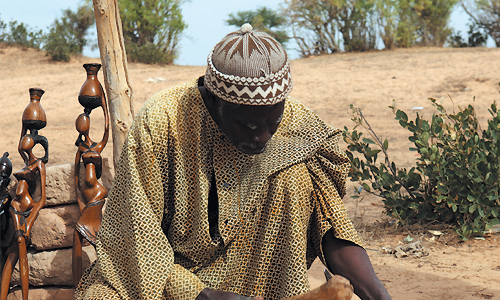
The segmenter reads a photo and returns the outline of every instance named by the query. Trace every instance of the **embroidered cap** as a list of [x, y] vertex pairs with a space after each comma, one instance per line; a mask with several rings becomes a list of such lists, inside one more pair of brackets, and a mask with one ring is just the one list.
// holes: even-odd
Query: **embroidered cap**
[[292, 89], [292, 83], [288, 56], [282, 45], [265, 32], [254, 30], [251, 25], [247, 23], [238, 30], [227, 35], [216, 45], [209, 55], [207, 60], [208, 64], [204, 81], [206, 88], [221, 99], [230, 102], [247, 105], [273, 105], [285, 99]]

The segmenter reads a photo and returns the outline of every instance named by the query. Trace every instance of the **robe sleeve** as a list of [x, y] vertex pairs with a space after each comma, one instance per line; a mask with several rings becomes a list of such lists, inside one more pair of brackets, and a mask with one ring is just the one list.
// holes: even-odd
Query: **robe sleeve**
[[356, 244], [362, 246], [361, 240], [347, 214], [342, 198], [346, 194], [345, 185], [346, 179], [350, 166], [348, 158], [340, 148], [338, 142], [341, 133], [338, 129], [336, 132], [320, 145], [314, 156], [306, 162], [313, 184], [314, 191], [312, 197], [312, 202], [313, 210], [311, 218], [311, 227], [309, 230], [309, 237], [316, 254], [322, 261], [326, 265], [323, 253], [321, 241], [325, 233], [331, 229], [333, 229], [335, 237], [342, 239], [351, 241]]
[[[165, 195], [166, 180], [168, 180], [168, 162], [157, 159], [156, 153], [161, 149], [168, 152], [169, 135], [168, 131], [169, 121], [158, 106], [147, 105], [138, 112], [123, 148], [118, 167], [98, 235], [97, 249], [98, 259], [88, 278], [83, 278], [83, 286], [88, 286], [86, 291], [77, 291], [77, 294], [95, 295], [96, 299], [195, 299], [205, 285], [198, 277], [181, 266], [174, 264], [174, 253], [162, 229], [163, 218], [166, 214]], [[84, 295], [83, 299], [94, 299]]]

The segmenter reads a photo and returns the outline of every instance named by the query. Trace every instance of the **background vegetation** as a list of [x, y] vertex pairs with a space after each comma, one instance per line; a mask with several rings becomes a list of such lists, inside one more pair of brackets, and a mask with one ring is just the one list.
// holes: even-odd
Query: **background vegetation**
[[[401, 126], [409, 131], [409, 139], [416, 146], [408, 150], [418, 152], [417, 164], [409, 170], [397, 167], [396, 163], [390, 160], [387, 151], [389, 144], [388, 140], [381, 141], [359, 109], [353, 108], [353, 120], [356, 125], [352, 131], [345, 127], [343, 134], [344, 140], [348, 145], [347, 154], [351, 161], [350, 179], [360, 184], [353, 197], [358, 198], [367, 192], [382, 198], [386, 214], [405, 224], [438, 222], [453, 225], [460, 236], [465, 239], [474, 236], [482, 236], [484, 232], [499, 224], [500, 204], [500, 116], [495, 102], [489, 110], [492, 117], [485, 130], [481, 130], [473, 107], [461, 108], [458, 113], [449, 114], [435, 99], [430, 99], [437, 112], [430, 120], [426, 120], [417, 115], [414, 121], [409, 120], [407, 115], [404, 111], [391, 107], [395, 113], [395, 118]], [[357, 129], [361, 125], [371, 136], [365, 139], [362, 132]], [[378, 161], [378, 154], [383, 154], [383, 162]]]
[[74, 11], [68, 9], [62, 11], [62, 17], [54, 21], [49, 29], [48, 33], [44, 33], [41, 29], [33, 29], [21, 22], [12, 21], [7, 24], [0, 20], [0, 43], [4, 43], [8, 45], [17, 45], [24, 49], [29, 48], [41, 49], [46, 50], [47, 55], [54, 61], [69, 61], [72, 55], [81, 54], [84, 48], [89, 42], [86, 37], [88, 30], [95, 22], [92, 4], [89, 2], [85, 2]]
[[[388, 50], [398, 47], [433, 46], [470, 47], [484, 46], [489, 36], [500, 46], [500, 0], [449, 0], [283, 0], [281, 8], [277, 11], [264, 7], [249, 11], [241, 11], [229, 14], [226, 24], [238, 27], [245, 23], [251, 23], [255, 28], [269, 33], [285, 46], [289, 45], [290, 40], [294, 40], [298, 51], [304, 57], [321, 54], [329, 54], [344, 51], [366, 51], [379, 48]], [[119, 3], [128, 58], [137, 62], [167, 64], [172, 63], [179, 54], [179, 41], [187, 26], [183, 19], [181, 7], [187, 0], [121, 0]], [[76, 11], [64, 10], [61, 18], [55, 20], [46, 33], [15, 21], [5, 23], [0, 19], [0, 43], [43, 49], [55, 60], [68, 60], [72, 55], [81, 53], [83, 49], [89, 42], [85, 36], [90, 26], [95, 23], [90, 0], [83, 0], [83, 4]], [[460, 4], [470, 17], [469, 28], [466, 38], [459, 32], [453, 32], [448, 24], [451, 12]]]
[[289, 38], [285, 28], [286, 28], [287, 21], [285, 17], [279, 14], [275, 11], [271, 9], [265, 7], [261, 7], [254, 11], [240, 11], [235, 14], [231, 13], [226, 21], [226, 25], [233, 25], [238, 28], [242, 26], [243, 24], [248, 23], [252, 25], [254, 29], [258, 29], [267, 33], [273, 37], [284, 46], [288, 42], [290, 38]]
[[121, 0], [119, 2], [123, 31], [128, 59], [135, 62], [168, 64], [173, 62], [177, 55], [179, 39], [183, 31], [187, 26], [183, 20], [180, 6], [186, 1], [182, 0]]

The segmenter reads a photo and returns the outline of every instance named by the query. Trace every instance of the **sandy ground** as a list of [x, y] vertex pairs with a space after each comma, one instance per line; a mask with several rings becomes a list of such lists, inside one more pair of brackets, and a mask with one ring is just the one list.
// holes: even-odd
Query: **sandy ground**
[[[390, 156], [399, 166], [408, 167], [415, 161], [414, 153], [407, 150], [410, 145], [405, 130], [401, 129], [388, 106], [395, 102], [396, 106], [407, 111], [410, 117], [415, 117], [414, 107], [423, 107], [418, 112], [428, 118], [434, 112], [427, 98], [432, 97], [438, 99], [451, 111], [455, 107], [474, 103], [482, 124], [486, 124], [490, 104], [499, 98], [500, 49], [472, 49], [418, 48], [392, 51], [333, 55], [308, 58], [292, 61], [294, 88], [291, 95], [302, 101], [333, 127], [351, 127], [349, 104], [353, 104], [361, 109], [376, 132], [390, 142]], [[359, 230], [378, 276], [386, 286], [393, 299], [500, 299], [500, 239], [497, 234], [482, 240], [458, 241], [449, 230], [443, 230], [445, 235], [434, 237], [425, 230], [397, 229], [393, 226], [385, 227], [380, 200], [368, 197], [358, 204], [350, 197], [354, 184], [348, 183], [348, 194], [344, 199], [350, 215]], [[46, 91], [41, 101], [48, 117], [48, 125], [41, 132], [50, 142], [50, 157], [48, 165], [57, 165], [74, 161], [76, 133], [74, 126], [75, 119], [83, 111], [77, 100], [78, 93], [85, 79], [84, 63], [101, 61], [82, 57], [74, 58], [70, 63], [52, 63], [43, 53], [32, 50], [25, 51], [15, 48], [2, 48], [0, 55], [0, 152], [8, 151], [16, 171], [24, 166], [17, 151], [22, 113], [29, 101], [28, 88], [39, 87]], [[129, 74], [136, 111], [155, 92], [204, 74], [204, 67], [180, 66], [153, 66], [138, 64], [129, 64]], [[407, 235], [422, 243], [429, 255], [419, 258], [397, 258], [393, 255], [384, 253], [383, 248], [393, 248], [400, 244]], [[310, 271], [311, 286], [317, 286], [324, 282], [321, 263], [315, 262]], [[93, 112], [91, 136], [96, 140], [102, 135], [102, 116]], [[111, 141], [104, 150], [103, 156], [112, 157]], [[41, 146], [36, 153], [42, 153]]]

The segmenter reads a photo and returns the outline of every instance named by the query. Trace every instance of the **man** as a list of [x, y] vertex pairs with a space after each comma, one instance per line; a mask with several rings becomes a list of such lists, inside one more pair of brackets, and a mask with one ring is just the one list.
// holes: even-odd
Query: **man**
[[309, 288], [306, 270], [317, 256], [333, 271], [351, 280], [357, 294], [364, 299], [391, 299], [376, 276], [358, 236], [347, 216], [341, 198], [345, 192], [345, 179], [350, 164], [337, 144], [341, 131], [329, 127], [312, 112], [288, 95], [292, 88], [288, 57], [281, 45], [267, 34], [254, 30], [247, 23], [238, 31], [228, 35], [210, 52], [206, 76], [161, 92], [152, 97], [138, 113], [123, 150], [98, 237], [97, 247], [98, 259], [96, 264], [86, 272], [76, 292], [77, 299], [244, 299], [261, 296], [265, 299], [281, 299], [307, 292]]

